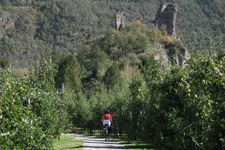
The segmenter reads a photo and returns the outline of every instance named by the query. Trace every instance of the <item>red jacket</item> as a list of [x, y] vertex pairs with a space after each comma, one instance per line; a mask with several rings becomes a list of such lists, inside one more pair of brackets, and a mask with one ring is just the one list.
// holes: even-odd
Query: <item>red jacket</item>
[[112, 121], [112, 117], [111, 114], [104, 114], [103, 117], [102, 121], [103, 120], [108, 120]]

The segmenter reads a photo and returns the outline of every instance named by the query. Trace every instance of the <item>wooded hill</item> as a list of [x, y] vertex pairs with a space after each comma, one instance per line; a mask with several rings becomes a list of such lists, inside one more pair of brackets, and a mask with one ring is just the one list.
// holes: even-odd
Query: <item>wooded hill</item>
[[[113, 133], [119, 137], [125, 137], [131, 140], [145, 141], [154, 149], [224, 149], [225, 145], [225, 77], [224, 22], [224, 6], [225, 2], [205, 0], [176, 1], [178, 8], [176, 27], [176, 33], [181, 40], [167, 35], [167, 32], [161, 32], [153, 23], [161, 1], [142, 0], [137, 1], [113, 0], [23, 0], [4, 0], [0, 9], [0, 43], [1, 53], [0, 82], [1, 86], [0, 93], [1, 97], [0, 118], [0, 149], [50, 149], [53, 139], [57, 138], [60, 134], [78, 128], [90, 132], [102, 129], [101, 117], [105, 110], [109, 109], [113, 115]], [[127, 17], [125, 28], [120, 31], [115, 30], [115, 14], [121, 9]], [[30, 68], [29, 73], [25, 76], [21, 75]], [[194, 54], [190, 58], [186, 59], [189, 53]], [[17, 74], [12, 70], [18, 67]]]
[[[35, 64], [40, 58], [41, 53], [51, 52], [54, 57], [58, 59], [62, 54], [72, 54], [77, 53], [84, 41], [91, 39], [100, 35], [111, 28], [115, 28], [115, 14], [119, 11], [123, 11], [126, 16], [126, 22], [130, 22], [137, 20], [149, 27], [154, 26], [152, 22], [155, 18], [160, 3], [165, 1], [159, 0], [122, 0], [118, 1], [114, 0], [53, 0], [50, 1], [42, 0], [37, 1], [33, 0], [1, 0], [0, 15], [1, 21], [0, 26], [1, 30], [0, 35], [0, 49], [1, 65], [10, 64], [15, 67], [20, 68], [28, 68], [31, 64]], [[176, 32], [185, 46], [194, 51], [195, 50], [203, 49], [211, 45], [219, 47], [222, 47], [225, 39], [225, 23], [224, 12], [225, 2], [221, 0], [214, 1], [206, 0], [204, 2], [200, 0], [192, 0], [184, 1], [174, 0], [170, 2], [176, 3], [178, 7], [176, 26]]]

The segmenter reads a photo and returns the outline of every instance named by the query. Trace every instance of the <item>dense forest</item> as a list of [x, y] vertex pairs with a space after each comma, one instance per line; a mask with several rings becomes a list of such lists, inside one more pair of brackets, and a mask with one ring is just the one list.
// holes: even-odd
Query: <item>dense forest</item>
[[[225, 2], [218, 0], [213, 1], [209, 0], [202, 1], [198, 0], [181, 1], [175, 0], [170, 2], [176, 3], [178, 7], [176, 26], [176, 37], [171, 37], [157, 28], [153, 23], [160, 4], [163, 0], [81, 0], [23, 0], [0, 0], [1, 4], [0, 11], [0, 85], [0, 149], [51, 149], [53, 139], [57, 139], [61, 134], [78, 128], [85, 132], [102, 129], [101, 116], [108, 108], [113, 116], [112, 133], [117, 137], [133, 140], [140, 140], [146, 142], [154, 149], [225, 149], [225, 96], [224, 92], [225, 86], [225, 46], [223, 42], [225, 38], [225, 21], [224, 12]], [[115, 30], [115, 14], [119, 11], [123, 11], [126, 16], [126, 26], [120, 31]]]
[[[83, 41], [96, 37], [111, 28], [115, 28], [115, 16], [118, 11], [123, 11], [126, 16], [126, 22], [131, 22], [137, 19], [147, 26], [153, 25], [152, 21], [155, 19], [159, 5], [162, 0], [122, 0], [118, 1], [112, 0], [83, 0], [82, 2], [78, 0], [58, 0], [46, 1], [24, 0], [20, 1], [14, 0], [1, 0], [0, 16], [2, 21], [0, 26], [1, 30], [1, 38], [0, 42], [1, 52], [0, 54], [3, 65], [7, 59], [9, 64], [18, 68], [27, 68], [31, 63], [34, 64], [39, 60], [41, 51], [45, 51], [52, 50], [53, 55], [57, 58], [63, 54], [72, 54], [77, 53]], [[220, 47], [224, 44], [218, 41], [224, 41], [225, 29], [224, 7], [225, 5], [223, 0], [216, 0], [212, 1], [208, 0], [203, 2], [199, 0], [182, 1], [174, 0], [170, 2], [176, 3], [178, 7], [178, 11], [176, 25], [176, 32], [186, 47], [188, 47], [193, 50], [199, 50], [212, 45], [212, 43]], [[192, 48], [197, 46], [197, 49]]]

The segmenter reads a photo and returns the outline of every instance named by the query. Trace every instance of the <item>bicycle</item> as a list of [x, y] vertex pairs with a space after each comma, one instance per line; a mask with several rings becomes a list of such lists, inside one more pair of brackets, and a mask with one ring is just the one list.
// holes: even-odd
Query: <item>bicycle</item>
[[108, 131], [109, 133], [108, 128], [109, 128], [107, 124], [105, 126], [104, 124], [103, 133], [104, 138], [105, 136], [105, 140], [106, 142], [109, 138], [109, 136]]

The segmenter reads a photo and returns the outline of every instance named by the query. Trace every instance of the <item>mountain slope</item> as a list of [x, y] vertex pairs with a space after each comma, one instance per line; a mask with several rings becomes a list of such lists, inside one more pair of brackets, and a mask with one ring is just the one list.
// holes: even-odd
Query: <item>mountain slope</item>
[[[115, 14], [119, 11], [123, 11], [126, 16], [126, 22], [130, 22], [134, 20], [138, 20], [150, 27], [155, 26], [151, 23], [155, 18], [160, 2], [165, 2], [161, 0], [122, 0], [118, 1], [114, 0], [81, 0], [68, 0], [34, 1], [36, 0], [22, 1], [13, 0], [9, 1], [2, 1], [2, 6], [0, 9], [0, 19], [8, 18], [12, 23], [9, 27], [5, 24], [1, 25], [0, 46], [0, 59], [6, 58], [12, 66], [19, 67], [29, 67], [30, 64], [34, 64], [40, 59], [40, 53], [43, 53], [51, 51], [56, 58], [63, 54], [77, 53], [80, 47], [85, 40], [93, 38], [103, 33], [111, 28], [115, 28]], [[178, 4], [178, 10], [176, 26], [176, 32], [177, 34], [186, 46], [199, 50], [199, 46], [208, 46], [211, 44], [217, 45], [221, 47], [225, 38], [225, 25], [224, 10], [225, 2], [221, 0], [213, 1], [188, 0], [182, 1], [175, 0], [171, 2]]]

